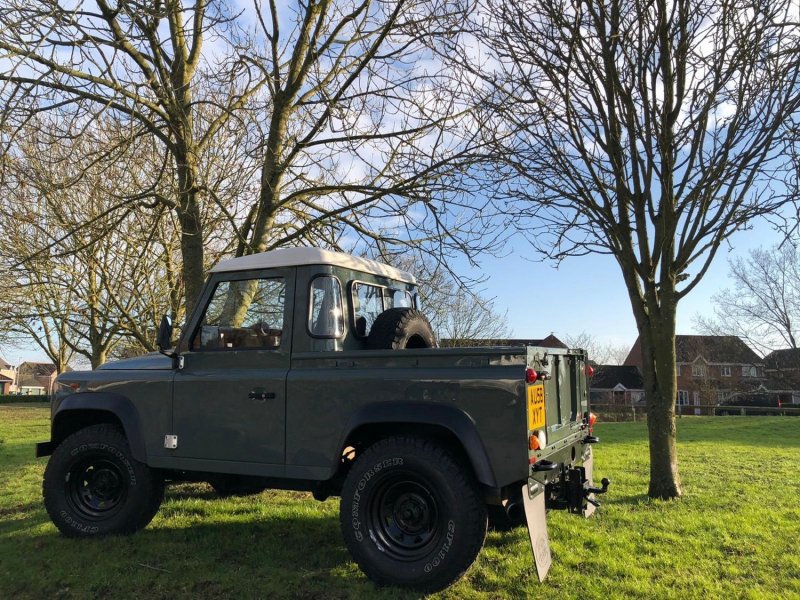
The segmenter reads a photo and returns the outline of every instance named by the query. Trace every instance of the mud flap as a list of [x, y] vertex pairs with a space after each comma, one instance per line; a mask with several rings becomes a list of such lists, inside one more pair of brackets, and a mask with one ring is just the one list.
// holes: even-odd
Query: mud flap
[[532, 551], [539, 581], [543, 581], [546, 577], [552, 562], [546, 518], [544, 486], [532, 480], [527, 484], [523, 485], [522, 495], [525, 513]]

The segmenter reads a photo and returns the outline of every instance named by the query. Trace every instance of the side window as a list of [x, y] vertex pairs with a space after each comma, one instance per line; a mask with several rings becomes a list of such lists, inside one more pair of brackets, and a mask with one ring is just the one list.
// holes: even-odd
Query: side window
[[285, 285], [282, 278], [223, 281], [218, 284], [207, 307], [200, 327], [193, 337], [191, 345], [193, 350], [275, 349], [280, 348], [282, 336], [285, 300]]
[[355, 331], [358, 336], [365, 337], [369, 334], [372, 325], [377, 317], [385, 310], [384, 305], [383, 288], [363, 283], [354, 282], [352, 285], [352, 297]]
[[338, 279], [328, 276], [314, 278], [311, 284], [310, 292], [308, 330], [311, 336], [325, 338], [339, 338], [344, 332], [344, 320], [342, 294], [341, 287]]

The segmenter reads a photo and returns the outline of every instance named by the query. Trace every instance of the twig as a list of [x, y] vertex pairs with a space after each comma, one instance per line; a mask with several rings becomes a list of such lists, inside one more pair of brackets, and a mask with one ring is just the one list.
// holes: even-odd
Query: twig
[[158, 571], [170, 574], [172, 573], [171, 571], [166, 569], [150, 565], [143, 563], [138, 563], [139, 565], [140, 566], [157, 571]]

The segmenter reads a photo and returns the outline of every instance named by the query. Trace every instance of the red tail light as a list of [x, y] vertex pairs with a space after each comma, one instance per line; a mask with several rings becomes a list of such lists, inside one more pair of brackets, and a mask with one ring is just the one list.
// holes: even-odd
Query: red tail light
[[537, 372], [530, 368], [526, 369], [525, 377], [526, 383], [530, 384], [536, 382], [539, 377]]
[[586, 372], [587, 377], [592, 377], [594, 374], [594, 369], [591, 365], [587, 365], [585, 369], [585, 374]]
[[597, 416], [593, 413], [589, 413], [588, 422], [588, 427], [589, 433], [592, 433], [594, 425], [595, 425], [597, 418]]

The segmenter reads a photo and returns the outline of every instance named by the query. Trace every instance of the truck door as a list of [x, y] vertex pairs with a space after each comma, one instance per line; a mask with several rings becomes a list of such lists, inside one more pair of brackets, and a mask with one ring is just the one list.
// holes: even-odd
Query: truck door
[[[275, 269], [265, 273], [231, 273], [216, 283], [201, 317], [192, 321], [188, 351], [182, 354], [184, 367], [178, 371], [174, 380], [173, 431], [177, 438], [173, 456], [190, 460], [186, 467], [212, 471], [216, 470], [265, 475], [282, 474], [285, 457], [286, 378], [291, 356], [291, 302], [286, 301], [294, 295], [294, 271]], [[233, 469], [230, 462], [249, 463], [252, 469], [243, 464]], [[197, 459], [199, 464], [191, 465], [192, 459]]]

